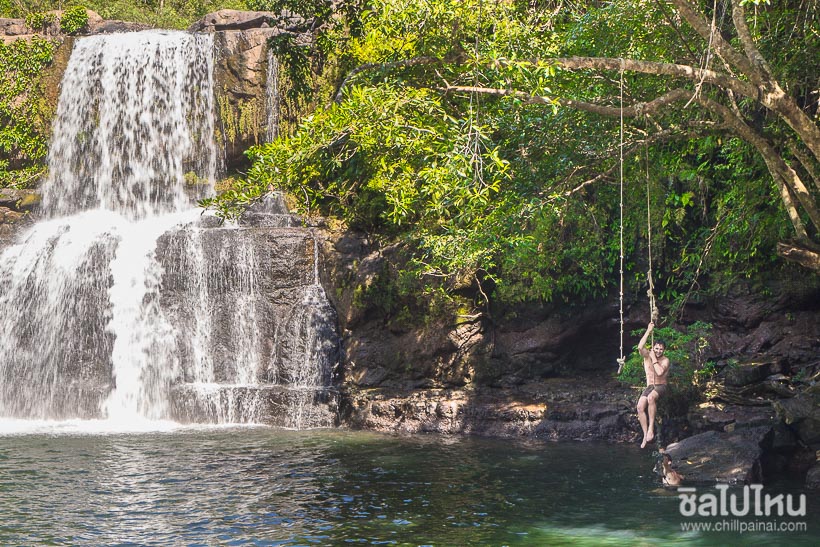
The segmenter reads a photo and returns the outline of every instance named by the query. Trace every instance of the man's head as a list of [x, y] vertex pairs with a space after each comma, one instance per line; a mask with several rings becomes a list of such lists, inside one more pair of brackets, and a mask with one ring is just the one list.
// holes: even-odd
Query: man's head
[[662, 356], [665, 351], [666, 346], [665, 342], [661, 341], [655, 341], [652, 348], [654, 353], [658, 357]]

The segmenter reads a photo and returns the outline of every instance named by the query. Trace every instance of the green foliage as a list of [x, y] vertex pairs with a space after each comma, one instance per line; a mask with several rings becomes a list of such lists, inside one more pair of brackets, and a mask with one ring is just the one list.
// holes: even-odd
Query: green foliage
[[[559, 70], [540, 59], [573, 55], [608, 56], [676, 62], [691, 55], [692, 30], [671, 26], [664, 6], [630, 1], [575, 6], [553, 12], [522, 2], [373, 0], [361, 15], [356, 33], [328, 32], [321, 37], [322, 51], [332, 53], [343, 68], [370, 67], [348, 73], [341, 103], [316, 110], [294, 133], [249, 152], [254, 165], [241, 187], [207, 203], [232, 216], [273, 187], [286, 189], [301, 199], [305, 211], [337, 216], [349, 224], [404, 243], [412, 256], [403, 271], [426, 282], [444, 279], [452, 291], [480, 281], [493, 298], [504, 301], [564, 299], [578, 301], [612, 292], [617, 277], [619, 220], [617, 178], [601, 172], [617, 173], [618, 120], [560, 107], [558, 97], [612, 105], [620, 90], [615, 75]], [[773, 194], [770, 177], [763, 163], [744, 142], [707, 132], [702, 137], [660, 143], [625, 161], [625, 272], [629, 291], [645, 291], [650, 227], [656, 293], [675, 310], [711, 275], [719, 284], [773, 269], [775, 242], [788, 234], [789, 224]], [[290, 70], [292, 102], [309, 90], [310, 58], [316, 54], [282, 39], [272, 44]], [[669, 89], [669, 78], [625, 73], [623, 83], [630, 97], [656, 97]], [[491, 88], [541, 95], [541, 104], [526, 104], [518, 97], [444, 91], [457, 86]], [[701, 115], [670, 108], [655, 115], [651, 124], [676, 126]], [[626, 138], [639, 139], [655, 130], [645, 120], [627, 121]], [[313, 2], [271, 2], [257, 7], [309, 9]], [[767, 14], [767, 22], [776, 27], [774, 15]], [[647, 186], [651, 223], [647, 223]]]
[[0, 150], [3, 159], [0, 163], [0, 187], [25, 187], [34, 184], [44, 169], [44, 162], [47, 152], [47, 133], [52, 113], [42, 97], [41, 78], [43, 70], [52, 62], [55, 44], [50, 41], [35, 37], [29, 41], [19, 40], [6, 44], [0, 43], [0, 65], [4, 69], [0, 73]]
[[57, 20], [56, 15], [52, 13], [35, 12], [31, 12], [26, 15], [25, 20], [26, 26], [36, 31], [44, 31]]
[[88, 23], [88, 15], [85, 7], [81, 6], [74, 6], [68, 8], [64, 11], [60, 20], [60, 25], [61, 31], [67, 34], [73, 34], [84, 28]]
[[[679, 330], [671, 327], [656, 328], [653, 333], [655, 343], [662, 341], [666, 344], [665, 356], [669, 358], [671, 366], [668, 378], [671, 385], [685, 388], [700, 378], [707, 376], [714, 371], [714, 363], [704, 361], [705, 350], [709, 347], [709, 336], [712, 328], [711, 324], [698, 321]], [[638, 352], [639, 347], [635, 346], [632, 353], [627, 358], [619, 379], [634, 385], [645, 385], [646, 379], [643, 363], [643, 359]], [[640, 330], [630, 333], [634, 336], [642, 336], [644, 331]]]
[[[105, 19], [131, 21], [161, 28], [185, 29], [195, 21], [208, 13], [223, 9], [247, 9], [246, 0], [86, 0], [83, 3], [86, 8], [95, 12]], [[26, 17], [30, 15], [47, 11], [63, 9], [63, 2], [56, 0], [0, 0], [0, 17]], [[81, 20], [80, 13], [76, 11], [67, 27], [63, 26], [63, 32], [73, 33], [82, 28], [76, 26]], [[42, 25], [31, 27], [39, 29]], [[76, 7], [67, 10], [77, 10]], [[65, 30], [70, 27], [74, 30]]]

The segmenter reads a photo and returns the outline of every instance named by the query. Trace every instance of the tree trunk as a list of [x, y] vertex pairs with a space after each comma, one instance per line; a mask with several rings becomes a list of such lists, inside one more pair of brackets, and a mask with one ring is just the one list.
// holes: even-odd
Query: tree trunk
[[807, 246], [800, 245], [793, 243], [781, 243], [777, 244], [777, 253], [786, 260], [800, 264], [802, 266], [815, 271], [820, 272], [820, 250]]

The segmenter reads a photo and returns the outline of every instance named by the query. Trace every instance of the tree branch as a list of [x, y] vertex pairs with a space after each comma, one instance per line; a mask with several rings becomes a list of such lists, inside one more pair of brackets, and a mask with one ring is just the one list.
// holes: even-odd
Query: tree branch
[[[678, 138], [689, 138], [700, 136], [705, 128], [711, 130], [718, 127], [715, 122], [709, 121], [688, 122], [685, 127], [674, 126], [661, 131], [652, 135], [641, 141], [636, 141], [634, 145], [624, 151], [624, 159], [629, 158], [643, 150], [645, 146], [667, 141]], [[600, 173], [594, 177], [583, 182], [570, 190], [564, 192], [562, 196], [567, 197], [576, 193], [584, 188], [601, 180], [608, 178], [620, 164], [616, 163], [605, 171]]]
[[367, 63], [359, 66], [351, 70], [342, 82], [334, 98], [334, 102], [338, 103], [342, 100], [343, 92], [352, 79], [358, 74], [365, 71], [378, 69], [383, 71], [397, 68], [439, 63], [442, 61], [433, 57], [418, 57], [389, 63]]
[[[491, 88], [470, 86], [449, 86], [441, 88], [433, 88], [445, 93], [454, 92], [477, 93], [496, 96], [507, 96], [515, 98], [526, 104], [540, 104], [552, 106], [558, 105], [569, 108], [586, 111], [608, 117], [618, 117], [621, 113], [620, 107], [602, 105], [570, 99], [553, 99], [546, 97], [508, 89]], [[637, 103], [623, 108], [623, 114], [626, 118], [649, 114], [658, 111], [661, 107], [677, 101], [688, 99], [691, 95], [690, 91], [683, 89], [675, 89], [651, 101], [643, 103]]]
[[[589, 57], [568, 57], [539, 60], [533, 59], [533, 63], [548, 63], [568, 69], [622, 70], [650, 74], [684, 78], [695, 82], [712, 84], [760, 102], [764, 106], [780, 115], [795, 131], [806, 144], [816, 158], [820, 161], [820, 129], [812, 119], [801, 110], [773, 79], [760, 82], [759, 73], [753, 71], [749, 77], [761, 85], [756, 85], [719, 72], [671, 63], [625, 59]], [[341, 86], [336, 96], [337, 101], [341, 100], [342, 92], [352, 77], [361, 72], [378, 68], [385, 69], [439, 63], [444, 61], [431, 57], [420, 57], [397, 62], [382, 64], [366, 64], [352, 70]], [[491, 93], [514, 96], [518, 93], [524, 93], [519, 97], [527, 97], [527, 93], [510, 90], [497, 90]], [[745, 68], [752, 71], [752, 64], [746, 59]], [[677, 3], [687, 4], [686, 0], [670, 0]], [[721, 42], [723, 38], [718, 38], [715, 43]]]
[[777, 254], [785, 259], [799, 264], [807, 268], [820, 272], [820, 250], [802, 245], [797, 245], [793, 243], [781, 243], [777, 243]]
[[569, 69], [621, 70], [648, 74], [681, 77], [692, 81], [709, 83], [724, 88], [730, 89], [742, 95], [755, 99], [759, 99], [758, 88], [754, 85], [730, 76], [712, 70], [697, 68], [687, 65], [639, 60], [593, 57], [544, 58], [543, 62], [549, 63]]
[[797, 142], [790, 138], [788, 142], [788, 147], [794, 156], [803, 167], [806, 172], [813, 181], [816, 188], [820, 191], [820, 176], [812, 163], [810, 158], [801, 150]]
[[[769, 142], [762, 137], [729, 109], [723, 105], [705, 97], [699, 97], [695, 99], [698, 103], [720, 116], [727, 125], [745, 140], [754, 146], [762, 156], [774, 180], [778, 185], [783, 202], [799, 240], [808, 242], [808, 235], [791, 196], [789, 189], [793, 190], [815, 224], [815, 228], [820, 229], [820, 215], [812, 201], [807, 191], [797, 175], [785, 162]], [[794, 187], [795, 182], [799, 182], [799, 188]]]
[[751, 82], [757, 87], [761, 82], [750, 60], [735, 50], [722, 36], [719, 32], [714, 32], [708, 20], [696, 10], [690, 0], [669, 0], [677, 9], [680, 14], [689, 24], [707, 43], [711, 40], [713, 46], [718, 55], [728, 63], [750, 78]]
[[745, 9], [740, 5], [738, 0], [733, 0], [732, 16], [738, 38], [743, 46], [746, 56], [751, 62], [752, 68], [759, 76], [760, 80], [764, 82], [773, 79], [771, 70], [765, 58], [761, 55], [754, 42], [746, 22]]

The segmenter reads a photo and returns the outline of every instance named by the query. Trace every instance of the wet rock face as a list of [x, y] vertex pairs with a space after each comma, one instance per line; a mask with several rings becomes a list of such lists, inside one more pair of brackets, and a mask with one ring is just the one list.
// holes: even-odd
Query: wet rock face
[[[359, 296], [379, 292], [380, 275], [398, 261], [394, 249], [381, 249], [365, 236], [346, 231], [327, 241], [322, 279], [338, 312], [343, 341], [342, 361], [345, 391], [342, 402], [343, 420], [353, 426], [392, 432], [437, 432], [529, 437], [554, 440], [601, 439], [632, 442], [641, 436], [635, 409], [638, 391], [610, 380], [615, 372], [619, 330], [617, 305], [604, 301], [576, 307], [522, 305], [493, 315], [492, 321], [480, 315], [447, 321], [441, 316], [433, 325], [398, 325], [372, 301]], [[707, 358], [722, 366], [717, 399], [703, 406], [666, 415], [658, 435], [661, 443], [684, 438], [673, 453], [673, 468], [693, 482], [746, 483], [781, 472], [805, 473], [806, 465], [794, 463], [801, 457], [803, 445], [817, 443], [816, 396], [797, 396], [820, 369], [820, 285], [798, 279], [781, 282], [766, 295], [742, 286], [722, 298], [686, 308], [684, 325], [699, 320], [714, 324]], [[627, 333], [645, 327], [641, 304], [627, 309], [625, 351], [638, 341]], [[702, 466], [680, 467], [689, 457], [700, 458]]]
[[780, 418], [796, 432], [801, 442], [815, 450], [820, 450], [820, 384], [816, 384], [804, 392], [790, 399], [777, 400], [774, 404], [774, 408]]
[[807, 474], [806, 485], [807, 488], [815, 490], [820, 490], [820, 463], [812, 467]]
[[[173, 324], [184, 325], [177, 343], [181, 363], [197, 363], [197, 355], [207, 355], [209, 381], [229, 384], [255, 382], [288, 385], [330, 385], [331, 366], [338, 360], [335, 313], [314, 284], [314, 241], [310, 231], [299, 228], [246, 228], [217, 228], [169, 232], [160, 238], [156, 251], [162, 265], [161, 306]], [[305, 361], [316, 361], [318, 378], [301, 378], [301, 368]], [[203, 381], [196, 370], [183, 366], [183, 382]], [[201, 302], [207, 302], [208, 317], [193, 316], [192, 310], [202, 309]], [[237, 368], [254, 362], [254, 370], [243, 372]]]
[[[425, 387], [449, 388], [470, 384], [508, 389], [534, 380], [557, 376], [609, 376], [615, 371], [619, 341], [618, 308], [607, 302], [592, 302], [584, 306], [522, 305], [501, 313], [495, 310], [492, 320], [481, 314], [470, 317], [436, 317], [432, 326], [397, 325], [379, 309], [378, 303], [358, 297], [365, 292], [378, 292], [379, 277], [397, 260], [392, 249], [379, 249], [365, 237], [348, 232], [337, 236], [325, 250], [328, 260], [323, 279], [339, 313], [345, 348], [345, 374], [347, 381], [358, 387], [418, 388]], [[700, 320], [714, 324], [706, 359], [726, 364], [719, 380], [739, 398], [760, 397], [771, 399], [792, 394], [786, 378], [809, 366], [804, 376], [811, 376], [811, 367], [820, 363], [820, 286], [816, 283], [783, 283], [776, 296], [765, 296], [742, 289], [710, 304], [686, 310], [685, 322]], [[625, 347], [627, 353], [638, 339], [627, 333], [646, 326], [636, 305], [627, 316]]]
[[266, 104], [267, 64], [267, 40], [282, 31], [275, 28], [217, 32], [214, 37], [216, 51], [214, 72], [218, 117], [217, 136], [223, 146], [227, 168], [232, 169], [248, 162], [243, 153], [247, 148], [264, 142], [267, 131], [268, 118]]

